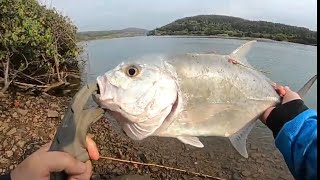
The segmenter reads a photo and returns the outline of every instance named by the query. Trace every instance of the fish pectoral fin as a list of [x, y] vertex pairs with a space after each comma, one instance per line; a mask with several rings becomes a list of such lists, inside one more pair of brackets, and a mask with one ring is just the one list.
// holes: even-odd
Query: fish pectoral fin
[[229, 137], [230, 140], [235, 149], [240, 153], [243, 157], [248, 158], [248, 155], [246, 146], [246, 142], [248, 135], [251, 131], [253, 127], [255, 124], [255, 122], [251, 122], [243, 128], [237, 132], [230, 136]]
[[178, 139], [185, 144], [188, 144], [199, 148], [203, 148], [204, 146], [197, 137], [189, 136], [178, 136], [177, 139]]

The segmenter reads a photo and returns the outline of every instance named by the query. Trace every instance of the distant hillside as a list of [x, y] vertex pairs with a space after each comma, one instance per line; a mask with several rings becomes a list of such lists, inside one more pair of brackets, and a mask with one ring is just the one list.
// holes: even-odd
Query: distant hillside
[[92, 31], [78, 32], [77, 35], [77, 40], [80, 41], [84, 41], [97, 39], [108, 38], [114, 38], [125, 37], [142, 36], [146, 36], [148, 32], [148, 30], [137, 28], [128, 28], [119, 30], [99, 31]]
[[244, 37], [263, 38], [275, 40], [280, 41], [286, 41], [304, 44], [317, 45], [317, 32], [310, 30], [306, 28], [293, 26], [277, 23], [268, 22], [264, 21], [252, 21], [236, 17], [217, 15], [197, 15], [199, 16], [188, 17], [177, 20], [171, 23], [164, 26], [148, 32], [148, 35], [185, 35], [212, 36], [217, 36], [240, 37]]

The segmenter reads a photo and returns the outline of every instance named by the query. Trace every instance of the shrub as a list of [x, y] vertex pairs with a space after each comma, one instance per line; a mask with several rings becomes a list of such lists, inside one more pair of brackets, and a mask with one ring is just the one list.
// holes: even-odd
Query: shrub
[[77, 28], [68, 17], [64, 17], [54, 9], [49, 9], [41, 5], [35, 0], [0, 0], [0, 77], [4, 83], [3, 92], [7, 89], [11, 82], [21, 85], [29, 86], [36, 85], [39, 87], [45, 87], [49, 84], [60, 82], [65, 82], [69, 72], [78, 72], [78, 62], [77, 57], [81, 51], [76, 42], [76, 36]]

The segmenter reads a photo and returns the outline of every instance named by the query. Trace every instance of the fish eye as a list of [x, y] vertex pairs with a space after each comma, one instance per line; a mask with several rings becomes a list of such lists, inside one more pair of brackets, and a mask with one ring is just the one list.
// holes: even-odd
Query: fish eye
[[126, 68], [126, 75], [129, 77], [135, 77], [140, 73], [138, 67], [134, 66], [136, 65], [132, 65]]

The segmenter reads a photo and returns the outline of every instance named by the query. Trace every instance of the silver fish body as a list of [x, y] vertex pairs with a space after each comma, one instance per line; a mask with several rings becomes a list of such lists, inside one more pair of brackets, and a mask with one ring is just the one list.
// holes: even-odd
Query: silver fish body
[[[247, 157], [246, 142], [247, 137], [255, 123], [266, 109], [280, 102], [280, 97], [271, 85], [272, 81], [262, 73], [252, 67], [246, 60], [245, 56], [256, 41], [249, 41], [228, 55], [208, 54], [187, 54], [176, 56], [148, 59], [147, 57], [127, 63], [123, 63], [96, 79], [102, 94], [97, 95], [95, 101], [102, 107], [109, 110], [112, 114], [116, 114], [116, 119], [130, 138], [140, 140], [150, 136], [175, 137], [184, 143], [199, 147], [204, 147], [198, 138], [200, 136], [213, 136], [228, 137], [235, 148], [242, 156]], [[313, 82], [303, 89], [312, 87]]]

